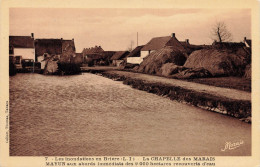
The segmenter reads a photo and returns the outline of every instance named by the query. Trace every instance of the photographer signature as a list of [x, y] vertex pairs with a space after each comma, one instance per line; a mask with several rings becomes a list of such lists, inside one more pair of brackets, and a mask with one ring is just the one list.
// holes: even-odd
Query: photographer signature
[[221, 151], [232, 150], [237, 148], [244, 144], [244, 142], [245, 141], [241, 140], [237, 142], [232, 142], [234, 143], [230, 142], [226, 142], [225, 145], [226, 146], [222, 149], [221, 150]]

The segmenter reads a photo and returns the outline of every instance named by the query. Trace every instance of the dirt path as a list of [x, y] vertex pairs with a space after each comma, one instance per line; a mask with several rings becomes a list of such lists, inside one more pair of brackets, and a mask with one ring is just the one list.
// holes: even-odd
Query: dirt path
[[133, 78], [141, 79], [148, 82], [159, 82], [165, 84], [169, 84], [174, 86], [178, 86], [186, 89], [193, 90], [198, 92], [202, 92], [210, 94], [215, 96], [224, 97], [231, 99], [240, 100], [245, 100], [250, 101], [251, 99], [251, 93], [234, 89], [211, 86], [197, 83], [194, 83], [181, 80], [167, 78], [138, 73], [129, 72], [125, 71], [116, 71], [112, 70], [114, 71], [107, 71], [107, 73], [113, 73], [117, 74], [122, 75]]

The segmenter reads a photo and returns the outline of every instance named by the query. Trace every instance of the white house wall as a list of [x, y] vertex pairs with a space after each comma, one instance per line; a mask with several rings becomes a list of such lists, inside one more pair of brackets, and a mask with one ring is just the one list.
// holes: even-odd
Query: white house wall
[[143, 58], [141, 57], [128, 57], [127, 59], [127, 63], [136, 64], [140, 64], [143, 60]]
[[14, 56], [22, 56], [22, 59], [33, 59], [35, 62], [35, 49], [33, 48], [14, 48]]
[[155, 51], [156, 50], [152, 50], [148, 51], [141, 51], [141, 57], [144, 58], [150, 54], [151, 53]]
[[41, 69], [44, 69], [45, 67], [46, 61], [42, 61], [44, 60], [44, 56], [38, 56], [37, 58], [39, 63], [40, 61], [41, 65]]
[[149, 51], [141, 51], [141, 57], [144, 58], [149, 55]]

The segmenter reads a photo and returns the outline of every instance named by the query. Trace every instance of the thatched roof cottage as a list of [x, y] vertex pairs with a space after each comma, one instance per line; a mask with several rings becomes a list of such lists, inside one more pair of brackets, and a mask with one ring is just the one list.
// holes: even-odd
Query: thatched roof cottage
[[147, 56], [151, 53], [155, 51], [163, 48], [167, 46], [175, 47], [174, 48], [175, 50], [179, 50], [183, 52], [185, 52], [185, 48], [184, 47], [178, 40], [175, 36], [175, 33], [172, 33], [172, 36], [157, 37], [153, 38], [145, 45], [141, 48], [141, 55], [139, 61], [134, 63], [140, 64], [146, 56]]
[[134, 51], [133, 49], [127, 57], [127, 63], [136, 64], [140, 64], [141, 61], [142, 63], [143, 58], [141, 58], [141, 49], [145, 46], [144, 45], [138, 46], [134, 49]]
[[110, 60], [112, 60], [112, 65], [117, 66], [118, 66], [125, 60], [129, 53], [129, 51], [117, 51], [111, 58]]

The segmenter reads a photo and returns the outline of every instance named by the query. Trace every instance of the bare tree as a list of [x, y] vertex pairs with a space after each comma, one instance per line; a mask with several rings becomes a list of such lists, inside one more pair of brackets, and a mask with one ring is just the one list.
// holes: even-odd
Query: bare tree
[[211, 34], [211, 38], [215, 41], [220, 42], [224, 42], [231, 41], [232, 39], [232, 35], [229, 30], [228, 30], [226, 25], [225, 22], [221, 21], [220, 22], [216, 22], [216, 23], [212, 28]]
[[127, 51], [131, 52], [133, 50], [134, 42], [135, 41], [131, 40], [130, 44], [127, 49]]

